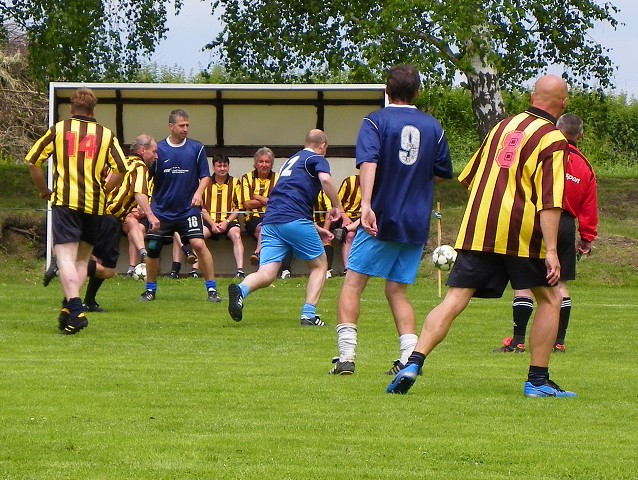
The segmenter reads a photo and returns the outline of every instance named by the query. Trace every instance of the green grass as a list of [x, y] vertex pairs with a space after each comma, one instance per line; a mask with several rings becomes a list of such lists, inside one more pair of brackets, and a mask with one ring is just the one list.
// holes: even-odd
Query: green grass
[[[247, 298], [243, 322], [230, 321], [225, 305], [207, 305], [201, 280], [160, 281], [157, 301], [150, 304], [136, 302], [144, 284], [123, 277], [106, 281], [97, 300], [109, 311], [90, 315], [90, 326], [75, 336], [65, 337], [56, 332], [57, 309], [61, 295], [57, 279], [46, 289], [40, 285], [41, 266], [33, 264], [20, 274], [20, 264], [10, 262], [0, 278], [0, 304], [4, 329], [0, 339], [0, 479], [258, 479], [534, 478], [636, 479], [635, 449], [638, 444], [635, 375], [637, 337], [631, 334], [637, 305], [634, 287], [588, 285], [595, 272], [584, 271], [585, 281], [572, 284], [574, 305], [566, 355], [553, 357], [552, 375], [560, 384], [579, 393], [577, 400], [528, 400], [522, 394], [529, 355], [498, 355], [490, 352], [510, 330], [510, 298], [474, 301], [455, 323], [447, 340], [427, 359], [424, 374], [406, 397], [384, 394], [389, 377], [383, 374], [397, 356], [397, 338], [379, 281], [372, 280], [363, 298], [356, 375], [349, 377], [327, 376], [331, 356], [336, 353], [335, 307], [342, 279], [329, 280], [319, 309], [330, 328], [300, 328], [298, 321], [306, 279], [282, 281]], [[410, 294], [420, 321], [437, 302], [435, 275], [428, 265]], [[225, 295], [228, 279], [220, 280], [220, 290]]]

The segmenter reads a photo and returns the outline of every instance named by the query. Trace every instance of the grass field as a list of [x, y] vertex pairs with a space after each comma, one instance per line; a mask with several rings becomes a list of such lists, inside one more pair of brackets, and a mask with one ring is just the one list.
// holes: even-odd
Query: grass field
[[[294, 278], [247, 297], [243, 322], [235, 323], [227, 316], [227, 303], [207, 304], [201, 280], [160, 281], [156, 303], [138, 303], [143, 283], [122, 277], [105, 282], [97, 300], [109, 311], [89, 316], [90, 326], [75, 336], [65, 337], [56, 332], [57, 308], [61, 295], [57, 279], [46, 289], [40, 285], [41, 264], [11, 260], [0, 275], [0, 307], [4, 324], [0, 336], [0, 479], [369, 479], [434, 478], [638, 479], [636, 357], [638, 340], [633, 333], [636, 312], [635, 275], [619, 285], [595, 286], [596, 263], [580, 262], [583, 281], [572, 283], [573, 310], [566, 354], [554, 356], [550, 372], [559, 385], [579, 393], [576, 399], [526, 399], [521, 395], [530, 355], [496, 355], [491, 352], [511, 330], [511, 299], [474, 301], [455, 323], [447, 340], [427, 359], [424, 375], [405, 397], [384, 394], [390, 377], [383, 374], [397, 355], [397, 338], [379, 281], [371, 281], [363, 299], [356, 375], [348, 377], [327, 376], [335, 350], [335, 306], [342, 279], [329, 279], [319, 310], [329, 328], [300, 328], [298, 320], [306, 279]], [[429, 264], [410, 293], [420, 321], [437, 302], [435, 277]], [[220, 290], [225, 298], [228, 279], [220, 279]]]

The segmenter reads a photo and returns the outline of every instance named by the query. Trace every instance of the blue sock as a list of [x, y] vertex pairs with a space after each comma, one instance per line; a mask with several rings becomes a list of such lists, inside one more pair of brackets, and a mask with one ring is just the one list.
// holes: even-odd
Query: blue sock
[[146, 282], [146, 290], [156, 292], [157, 288], [157, 283], [155, 282]]
[[314, 318], [316, 315], [316, 305], [305, 303], [302, 309], [302, 316], [306, 316], [308, 318]]
[[247, 287], [243, 282], [239, 284], [238, 287], [240, 290], [243, 298], [245, 298], [249, 295], [250, 291], [248, 287]]
[[215, 280], [206, 280], [205, 283], [205, 287], [208, 292], [211, 288], [212, 289], [216, 290], [217, 284]]

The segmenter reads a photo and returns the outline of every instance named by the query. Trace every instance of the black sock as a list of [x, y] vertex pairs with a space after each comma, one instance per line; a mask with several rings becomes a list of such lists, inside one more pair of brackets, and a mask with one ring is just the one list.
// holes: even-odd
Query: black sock
[[84, 311], [83, 308], [81, 299], [79, 297], [75, 297], [68, 300], [67, 305], [72, 317], [76, 317]]
[[334, 248], [330, 245], [324, 245], [324, 249], [327, 257], [328, 269], [331, 269], [332, 267], [334, 256]]
[[98, 291], [105, 279], [94, 277], [90, 277], [86, 290], [84, 303], [88, 305], [95, 304], [96, 302], [95, 298]]
[[561, 305], [559, 325], [557, 337], [555, 344], [559, 344], [564, 345], [565, 341], [566, 333], [569, 323], [571, 310], [571, 297], [563, 297]]
[[533, 298], [518, 296], [514, 298], [512, 306], [513, 312], [513, 344], [516, 345], [525, 343], [526, 331], [528, 323], [533, 311]]
[[423, 367], [426, 357], [425, 355], [419, 352], [414, 351], [409, 357], [408, 360], [407, 364], [416, 364], [420, 367]]
[[179, 262], [172, 262], [172, 265], [171, 270], [177, 273], [179, 273], [181, 269], [181, 263]]
[[549, 376], [548, 367], [539, 367], [530, 365], [529, 370], [528, 377], [528, 381], [535, 386], [539, 386], [545, 384], [549, 380]]
[[87, 270], [87, 276], [90, 277], [94, 277], [96, 272], [96, 269], [97, 265], [95, 260], [91, 259], [90, 261], [89, 259]]

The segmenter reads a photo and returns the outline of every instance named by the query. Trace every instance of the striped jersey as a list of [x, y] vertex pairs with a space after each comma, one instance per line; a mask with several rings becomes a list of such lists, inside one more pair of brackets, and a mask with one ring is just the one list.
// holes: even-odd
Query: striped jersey
[[539, 109], [532, 107], [525, 112], [506, 118], [493, 128], [459, 177], [459, 181], [469, 190], [470, 195], [455, 245], [456, 249], [496, 253], [528, 258], [545, 258], [545, 249], [538, 212], [544, 209], [562, 208], [565, 182], [565, 163], [567, 159], [567, 140], [556, 127], [554, 117]]
[[126, 173], [126, 159], [117, 139], [111, 130], [99, 124], [92, 118], [76, 115], [69, 119], [57, 122], [35, 143], [25, 158], [27, 162], [40, 167], [51, 155], [53, 176], [51, 204], [55, 206], [63, 206], [79, 212], [98, 215], [103, 215], [105, 211], [106, 194], [104, 190], [107, 174], [111, 171], [118, 173]]
[[106, 210], [107, 214], [113, 215], [123, 222], [127, 214], [131, 212], [136, 205], [135, 193], [143, 194], [150, 198], [150, 193], [148, 178], [148, 168], [144, 161], [139, 155], [132, 154], [127, 157], [128, 166], [127, 171], [119, 188], [114, 189], [108, 196]]
[[332, 204], [330, 200], [323, 189], [318, 193], [317, 201], [315, 202], [313, 216], [314, 214], [314, 222], [323, 227], [326, 219], [326, 213], [332, 209]]
[[211, 184], [205, 190], [203, 196], [203, 209], [208, 211], [214, 222], [218, 223], [224, 221], [230, 214], [239, 210], [240, 188], [240, 183], [238, 179], [228, 175], [224, 183], [220, 184], [215, 181], [214, 174], [211, 178]]
[[257, 170], [254, 170], [243, 175], [241, 181], [241, 198], [242, 208], [247, 211], [245, 217], [245, 221], [249, 221], [253, 217], [263, 217], [266, 207], [264, 206], [250, 210], [250, 214], [244, 204], [248, 200], [252, 199], [254, 194], [257, 194], [265, 197], [269, 197], [279, 177], [279, 176], [276, 172], [272, 171], [268, 177], [264, 179], [259, 178]]
[[353, 175], [344, 179], [339, 188], [338, 195], [342, 205], [344, 213], [352, 220], [354, 221], [360, 218], [361, 214], [361, 190], [360, 186], [359, 175]]

